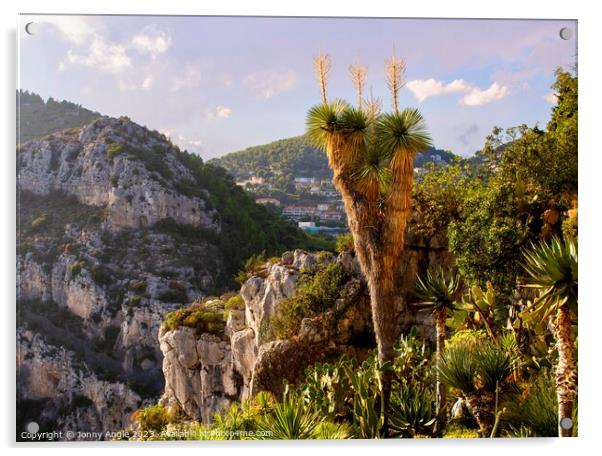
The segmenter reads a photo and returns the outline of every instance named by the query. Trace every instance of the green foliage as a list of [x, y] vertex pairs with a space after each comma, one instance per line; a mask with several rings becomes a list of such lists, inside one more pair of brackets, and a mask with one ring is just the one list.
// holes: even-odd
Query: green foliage
[[393, 368], [398, 380], [403, 384], [408, 385], [418, 384], [425, 385], [431, 384], [433, 379], [431, 362], [432, 352], [428, 343], [422, 340], [417, 337], [417, 331], [414, 326], [407, 335], [402, 335], [398, 343], [395, 348], [396, 352]]
[[456, 309], [456, 301], [461, 290], [462, 285], [459, 276], [453, 271], [444, 271], [442, 268], [435, 272], [428, 271], [424, 277], [418, 277], [415, 296], [422, 301], [413, 305], [420, 310], [432, 312], [440, 309], [444, 309], [449, 312]]
[[551, 372], [543, 369], [536, 378], [530, 380], [530, 384], [527, 389], [527, 398], [520, 408], [520, 416], [523, 426], [527, 426], [535, 435], [543, 437], [554, 437], [558, 435], [558, 410], [556, 390], [556, 386]]
[[354, 243], [352, 233], [348, 233], [337, 236], [336, 241], [336, 246], [335, 248], [337, 253], [350, 252], [354, 252]]
[[294, 393], [287, 391], [282, 402], [277, 404], [270, 413], [262, 417], [258, 422], [258, 429], [267, 433], [266, 438], [278, 440], [307, 439], [314, 437], [317, 428], [322, 419], [318, 413], [304, 406], [303, 400]]
[[223, 305], [220, 301], [212, 300], [194, 303], [189, 307], [176, 310], [167, 314], [164, 323], [164, 327], [166, 331], [171, 331], [183, 326], [196, 329], [199, 334], [205, 332], [217, 334], [221, 333], [225, 327]]
[[470, 288], [448, 321], [448, 325], [455, 330], [465, 329], [482, 330], [487, 331], [490, 337], [497, 339], [498, 335], [505, 326], [507, 322], [508, 314], [508, 309], [497, 297], [496, 291], [491, 283], [487, 281], [487, 287], [485, 291], [478, 286], [474, 286]]
[[138, 410], [132, 414], [132, 420], [139, 426], [142, 431], [161, 431], [169, 422], [173, 420], [173, 416], [169, 412], [167, 408], [161, 405], [155, 404], [157, 405], [151, 405]]
[[512, 370], [516, 361], [516, 354], [503, 349], [482, 333], [470, 331], [461, 331], [457, 337], [450, 339], [437, 367], [440, 374], [445, 383], [465, 394], [470, 394], [476, 391], [493, 392], [506, 381]]
[[272, 332], [271, 336], [278, 339], [288, 338], [298, 333], [303, 318], [310, 318], [322, 313], [334, 306], [336, 300], [339, 296], [341, 287], [349, 279], [348, 274], [340, 264], [330, 263], [312, 276], [302, 277], [295, 295], [280, 302], [277, 313], [269, 320]]
[[532, 245], [531, 251], [524, 251], [525, 261], [524, 265], [525, 271], [528, 275], [525, 286], [540, 290], [540, 295], [526, 311], [522, 313], [523, 319], [528, 321], [533, 319], [545, 321], [557, 308], [563, 305], [568, 305], [572, 312], [577, 316], [578, 292], [578, 258], [577, 247], [573, 240], [569, 238], [560, 239], [555, 237], [550, 243], [541, 242], [538, 246]]
[[431, 435], [435, 421], [436, 423], [435, 404], [433, 391], [423, 386], [415, 384], [403, 384], [400, 388], [394, 391], [391, 397], [391, 412], [389, 416], [391, 426], [394, 431], [405, 437], [414, 437], [418, 435]]
[[[231, 153], [219, 158], [211, 160], [210, 164], [221, 166], [238, 179], [244, 179], [254, 176], [262, 177], [268, 183], [278, 190], [290, 193], [294, 178], [299, 176], [312, 177], [321, 180], [328, 180], [332, 178], [332, 172], [329, 168], [327, 158], [321, 149], [313, 144], [308, 135], [304, 135], [277, 141], [264, 145], [252, 147], [238, 152]], [[455, 157], [452, 153], [440, 149], [430, 148], [415, 158], [416, 167], [424, 166], [426, 163], [434, 161], [436, 156], [441, 157], [443, 162], [450, 163], [454, 161]]]
[[83, 229], [84, 228], [97, 226], [102, 221], [103, 209], [96, 206], [91, 206], [79, 203], [75, 196], [59, 192], [53, 192], [45, 196], [37, 195], [25, 190], [19, 190], [17, 203], [18, 217], [17, 235], [22, 246], [30, 243], [34, 235], [46, 238], [61, 238], [67, 224], [75, 224]]
[[174, 280], [169, 282], [169, 289], [164, 291], [159, 294], [158, 298], [162, 301], [167, 302], [184, 303], [188, 303], [188, 298], [185, 286], [180, 282]]
[[107, 153], [108, 158], [112, 159], [125, 151], [125, 147], [123, 143], [113, 142], [108, 146], [106, 151]]
[[458, 269], [469, 285], [485, 286], [490, 281], [499, 292], [502, 300], [509, 301], [516, 284], [516, 278], [520, 272], [520, 251], [533, 237], [529, 223], [530, 217], [520, 212], [515, 204], [514, 184], [493, 179], [476, 187], [470, 192], [460, 208], [460, 219], [450, 222], [448, 234], [450, 249], [455, 256]]
[[353, 438], [354, 433], [352, 427], [347, 423], [336, 423], [328, 421], [321, 421], [313, 432], [313, 438], [320, 440], [329, 440], [348, 439]]
[[17, 143], [22, 144], [34, 138], [40, 138], [59, 131], [81, 127], [101, 117], [99, 113], [88, 110], [79, 105], [64, 100], [59, 102], [51, 97], [46, 101], [38, 95], [27, 91], [19, 90], [16, 98], [19, 125]]
[[378, 146], [392, 154], [399, 150], [405, 150], [422, 151], [432, 146], [429, 134], [427, 133], [426, 124], [422, 115], [417, 109], [408, 108], [398, 113], [387, 113], [379, 116], [376, 126], [376, 134]]
[[437, 234], [446, 233], [450, 222], [460, 219], [460, 210], [465, 199], [474, 184], [474, 172], [468, 165], [460, 163], [459, 159], [446, 166], [440, 166], [430, 163], [425, 166], [423, 173], [417, 175], [414, 182], [412, 198], [412, 208], [416, 216], [410, 223], [410, 228], [417, 234], [429, 238]]
[[227, 313], [231, 310], [244, 310], [245, 308], [245, 303], [241, 295], [240, 294], [236, 294], [228, 299], [225, 303], [224, 305], [224, 309]]
[[354, 362], [344, 357], [336, 363], [330, 364], [317, 363], [306, 370], [306, 376], [305, 383], [299, 388], [304, 398], [305, 402], [310, 404], [324, 417], [331, 420], [336, 420], [347, 417], [351, 414], [351, 384], [349, 378], [346, 373], [343, 365]]
[[387, 369], [391, 369], [391, 365], [383, 365], [382, 368], [373, 356], [363, 363], [359, 369], [354, 370], [352, 365], [344, 364], [343, 367], [353, 389], [353, 423], [359, 438], [378, 438], [382, 437], [383, 428], [385, 417], [384, 405], [380, 399], [382, 390], [381, 391], [379, 376], [381, 371]]

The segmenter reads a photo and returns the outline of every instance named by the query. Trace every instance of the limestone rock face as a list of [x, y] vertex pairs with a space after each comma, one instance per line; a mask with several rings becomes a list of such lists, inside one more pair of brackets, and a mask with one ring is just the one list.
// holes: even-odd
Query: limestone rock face
[[[19, 184], [22, 190], [28, 190], [36, 194], [43, 195], [58, 191], [74, 195], [83, 204], [106, 207], [108, 221], [116, 228], [143, 228], [166, 218], [171, 218], [177, 222], [219, 231], [220, 227], [215, 218], [215, 211], [206, 209], [204, 199], [197, 196], [188, 196], [180, 193], [168, 177], [177, 176], [180, 181], [193, 182], [193, 177], [160, 135], [152, 134], [142, 127], [126, 119], [100, 118], [79, 131], [71, 131], [28, 142], [19, 150]], [[151, 160], [155, 156], [163, 157], [160, 166], [147, 166], [144, 160]]]
[[[126, 118], [101, 118], [84, 127], [53, 134], [20, 146], [17, 152], [20, 226], [17, 259], [17, 311], [19, 330], [43, 339], [48, 350], [38, 351], [36, 365], [25, 364], [27, 370], [43, 364], [46, 373], [36, 382], [26, 381], [20, 391], [24, 401], [36, 400], [54, 389], [52, 350], [65, 347], [75, 360], [61, 368], [66, 378], [92, 377], [106, 379], [93, 384], [103, 396], [123, 394], [112, 384], [129, 385], [143, 399], [158, 399], [163, 389], [163, 357], [159, 341], [159, 329], [167, 313], [214, 292], [224, 269], [223, 255], [212, 238], [221, 232], [220, 215], [207, 203], [212, 195], [198, 186], [182, 154], [162, 135], [137, 125]], [[66, 417], [49, 400], [39, 407], [24, 407], [31, 421], [46, 416], [52, 428], [56, 421], [92, 431], [104, 430], [99, 409], [93, 413], [89, 407], [77, 408]], [[73, 387], [89, 400], [102, 401], [91, 397], [93, 389], [78, 385], [55, 393], [67, 395]], [[199, 230], [210, 235], [188, 237], [181, 234], [181, 229]], [[111, 431], [125, 427], [119, 421]]]
[[267, 265], [265, 279], [257, 276], [251, 278], [241, 286], [240, 293], [245, 302], [246, 319], [248, 326], [254, 330], [257, 343], [260, 343], [264, 331], [263, 327], [268, 324], [268, 320], [277, 310], [276, 304], [286, 298], [292, 297], [296, 291], [295, 287], [300, 273], [299, 269], [277, 263], [272, 265]]
[[231, 404], [231, 398], [238, 397], [241, 383], [240, 375], [234, 369], [231, 347], [227, 340], [212, 334], [205, 333], [197, 337], [193, 328], [182, 327], [162, 333], [160, 342], [164, 357], [163, 368], [166, 384], [162, 402], [171, 406], [175, 406], [191, 418], [209, 422], [214, 412], [222, 410]]
[[50, 345], [40, 336], [31, 331], [19, 329], [17, 333], [17, 400], [22, 404], [27, 402], [38, 405], [44, 412], [40, 415], [42, 426], [47, 422], [54, 424], [53, 430], [90, 432], [91, 430], [103, 432], [126, 428], [129, 424], [130, 414], [144, 404], [140, 397], [123, 383], [101, 380], [83, 364], [79, 362], [73, 352]]

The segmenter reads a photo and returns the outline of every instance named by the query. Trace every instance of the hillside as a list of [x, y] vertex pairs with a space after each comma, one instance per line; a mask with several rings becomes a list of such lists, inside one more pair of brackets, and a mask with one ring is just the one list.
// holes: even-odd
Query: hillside
[[142, 127], [125, 118], [102, 117], [79, 129], [69, 129], [27, 142], [17, 149], [18, 212], [17, 217], [17, 316], [18, 332], [17, 361], [19, 419], [26, 423], [33, 420], [49, 429], [112, 430], [123, 428], [128, 416], [147, 399], [157, 397], [163, 387], [162, 358], [157, 335], [165, 313], [204, 297], [225, 292], [235, 286], [233, 277], [248, 257], [263, 252], [272, 256], [293, 248], [321, 249], [326, 246], [256, 203], [220, 168], [206, 164], [198, 157], [178, 149], [162, 135]]
[[100, 113], [86, 109], [79, 105], [64, 100], [59, 102], [50, 97], [46, 102], [39, 95], [21, 90], [17, 92], [17, 143], [22, 144], [34, 138], [39, 138], [51, 133], [72, 128], [79, 128], [102, 116]]
[[[252, 176], [262, 177], [277, 188], [283, 189], [294, 180], [294, 177], [312, 177], [318, 179], [330, 179], [332, 175], [325, 154], [311, 145], [310, 145], [304, 135], [294, 137], [277, 141], [264, 145], [251, 147], [241, 151], [231, 153], [210, 162], [221, 166], [230, 172], [237, 180], [246, 179]], [[416, 156], [415, 163], [416, 167], [421, 167], [428, 162], [452, 162], [456, 156], [452, 153], [441, 149], [432, 148]]]

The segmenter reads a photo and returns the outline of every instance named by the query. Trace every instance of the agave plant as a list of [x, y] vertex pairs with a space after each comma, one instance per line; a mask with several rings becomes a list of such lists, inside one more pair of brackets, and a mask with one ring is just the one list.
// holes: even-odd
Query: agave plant
[[399, 390], [395, 390], [392, 395], [390, 421], [392, 429], [405, 437], [415, 437], [418, 435], [429, 435], [433, 433], [433, 427], [437, 419], [432, 392], [423, 386], [412, 384], [402, 384]]
[[572, 336], [572, 317], [577, 315], [578, 293], [578, 263], [577, 246], [571, 238], [553, 238], [550, 243], [542, 243], [537, 246], [532, 246], [531, 250], [524, 253], [525, 260], [524, 267], [528, 277], [524, 286], [540, 290], [540, 294], [521, 316], [526, 322], [533, 319], [544, 320], [555, 314], [554, 329], [558, 352], [558, 361], [555, 374], [558, 405], [558, 432], [560, 437], [568, 437], [572, 435], [572, 428], [565, 429], [559, 424], [566, 419], [572, 419], [574, 404], [577, 392], [577, 379], [576, 362], [574, 356], [574, 344]]
[[511, 388], [509, 377], [516, 361], [516, 355], [499, 347], [488, 338], [479, 337], [474, 339], [467, 338], [449, 346], [443, 355], [437, 368], [444, 382], [460, 391], [480, 427], [481, 434], [489, 436], [496, 421], [496, 410], [500, 393]]
[[[461, 282], [459, 276], [454, 272], [446, 272], [441, 268], [435, 272], [427, 271], [424, 278], [418, 277], [417, 285], [415, 293], [420, 301], [413, 306], [422, 311], [427, 311], [431, 313], [435, 322], [436, 336], [437, 364], [444, 351], [446, 332], [446, 321], [449, 313], [457, 309], [456, 301], [461, 290]], [[438, 417], [436, 432], [439, 432], [445, 426], [446, 416], [445, 410], [446, 392], [446, 388], [441, 380], [439, 372], [437, 375], [436, 416]]]
[[312, 438], [317, 427], [323, 418], [315, 411], [305, 405], [303, 399], [288, 391], [285, 394], [282, 402], [275, 405], [271, 413], [265, 415], [258, 420], [258, 429], [262, 431], [264, 438], [278, 440], [307, 439]]
[[321, 440], [328, 440], [349, 439], [354, 437], [353, 428], [349, 424], [344, 422], [340, 423], [336, 423], [329, 421], [322, 421], [316, 428], [313, 434], [313, 438]]
[[[327, 76], [330, 69], [330, 57], [321, 54], [313, 61], [320, 84], [322, 103], [310, 109], [307, 118], [307, 136], [313, 144], [325, 151], [333, 174], [333, 183], [342, 195], [349, 226], [354, 239], [354, 249], [361, 268], [368, 282], [375, 333], [378, 347], [378, 360], [381, 366], [394, 361], [396, 336], [395, 301], [398, 296], [397, 272], [404, 247], [406, 226], [409, 218], [414, 170], [413, 161], [416, 154], [428, 148], [432, 144], [422, 116], [416, 109], [398, 110], [398, 93], [403, 84], [404, 61], [394, 56], [386, 61], [385, 68], [393, 103], [393, 113], [381, 114], [379, 102], [373, 98], [364, 104], [362, 98], [365, 71], [351, 71], [358, 95], [358, 108], [339, 100], [329, 101], [327, 95]], [[392, 370], [381, 369], [381, 377], [383, 405], [387, 408], [391, 390]]]

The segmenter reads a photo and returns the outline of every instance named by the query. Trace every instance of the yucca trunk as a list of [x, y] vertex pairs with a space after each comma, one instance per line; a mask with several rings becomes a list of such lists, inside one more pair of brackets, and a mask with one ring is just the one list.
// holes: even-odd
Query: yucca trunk
[[[437, 420], [434, 431], [435, 435], [437, 435], [442, 431], [446, 424], [446, 411], [445, 407], [446, 403], [446, 386], [442, 381], [439, 369], [437, 369], [436, 400], [436, 412]], [[446, 329], [446, 321], [447, 313], [445, 308], [440, 308], [435, 311], [433, 316], [435, 321], [436, 335], [436, 346], [437, 366], [439, 367], [445, 349]]]
[[556, 382], [558, 406], [558, 419], [559, 424], [558, 431], [560, 437], [571, 437], [573, 433], [573, 428], [564, 429], [560, 424], [564, 418], [572, 419], [573, 406], [576, 395], [576, 380], [577, 376], [574, 355], [574, 348], [571, 336], [571, 319], [570, 310], [567, 304], [563, 304], [557, 311], [555, 326], [558, 354], [558, 364], [556, 370]]
[[472, 413], [479, 426], [481, 436], [489, 437], [495, 423], [495, 415], [494, 411], [495, 403], [495, 397], [493, 393], [481, 391], [476, 391], [476, 392], [465, 395], [465, 399], [470, 407]]
[[[396, 339], [396, 332], [395, 289], [392, 280], [392, 275], [387, 271], [377, 271], [374, 273], [370, 273], [368, 277], [368, 284], [370, 292], [373, 325], [377, 342], [378, 356], [379, 365], [382, 366], [389, 362], [392, 363], [395, 357], [395, 352], [394, 348]], [[392, 365], [389, 368], [381, 371], [380, 377], [382, 392], [382, 399], [384, 403], [384, 410], [388, 410], [391, 391], [392, 377], [393, 379]], [[385, 430], [387, 426], [387, 421], [385, 421]]]

